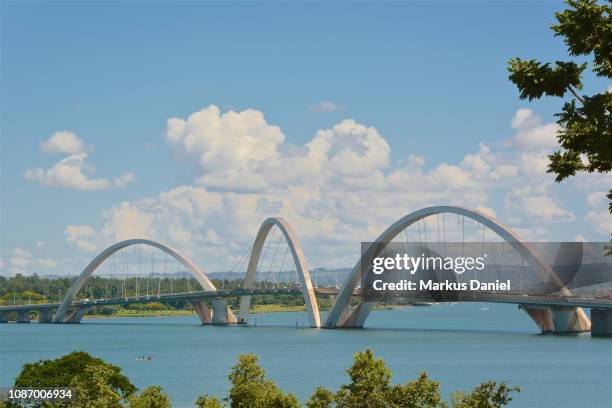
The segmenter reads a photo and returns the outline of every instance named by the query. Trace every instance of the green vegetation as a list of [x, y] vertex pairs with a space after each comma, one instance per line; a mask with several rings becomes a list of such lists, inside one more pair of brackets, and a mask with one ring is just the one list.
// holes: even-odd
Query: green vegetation
[[[458, 391], [452, 395], [450, 403], [446, 403], [440, 393], [439, 382], [430, 379], [424, 371], [415, 379], [403, 384], [391, 384], [392, 373], [383, 360], [375, 357], [370, 349], [355, 353], [353, 363], [346, 372], [350, 381], [335, 391], [321, 386], [317, 387], [306, 403], [307, 408], [496, 408], [508, 405], [512, 400], [512, 394], [520, 391], [518, 387], [510, 387], [503, 383], [499, 384], [493, 381], [482, 383], [469, 392]], [[126, 377], [121, 374], [121, 369], [83, 352], [74, 352], [55, 360], [47, 360], [25, 365], [15, 382], [15, 387], [70, 387], [75, 389], [77, 400], [70, 402], [46, 402], [23, 404], [0, 402], [0, 408], [60, 408], [171, 408], [171, 400], [159, 386], [151, 386], [139, 393]], [[274, 382], [267, 378], [265, 371], [258, 365], [258, 357], [253, 354], [240, 355], [229, 375], [231, 386], [227, 397], [222, 399], [207, 394], [199, 395], [194, 405], [199, 408], [297, 408], [301, 406], [295, 395], [281, 390]]]
[[[136, 387], [122, 374], [120, 368], [105, 362], [84, 352], [73, 352], [60, 358], [53, 360], [43, 360], [25, 365], [15, 381], [14, 386], [22, 388], [60, 388], [67, 387], [74, 388], [79, 397], [79, 401], [70, 405], [71, 408], [99, 407], [103, 408], [122, 407], [121, 401], [126, 401], [136, 392]], [[42, 402], [27, 405], [11, 404], [5, 405], [9, 407], [19, 407], [24, 406], [46, 408], [66, 406], [59, 403]]]
[[455, 408], [496, 408], [508, 405], [512, 399], [511, 394], [521, 390], [517, 387], [509, 387], [504, 383], [498, 384], [492, 381], [481, 384], [471, 391], [466, 393], [461, 391], [454, 393], [450, 405], [445, 402], [441, 395], [438, 382], [430, 379], [425, 372], [420, 373], [418, 378], [403, 384], [391, 385], [392, 373], [383, 360], [375, 357], [370, 349], [355, 354], [352, 366], [346, 371], [351, 382], [341, 386], [337, 393], [323, 387], [318, 387], [307, 402], [307, 408], [442, 408], [450, 407]]
[[[510, 80], [519, 88], [521, 99], [538, 99], [544, 96], [564, 97], [568, 91], [575, 97], [564, 104], [561, 112], [556, 115], [561, 128], [558, 133], [558, 139], [561, 149], [550, 156], [548, 172], [556, 174], [556, 181], [559, 182], [581, 171], [607, 173], [612, 170], [612, 94], [610, 90], [590, 95], [581, 95], [578, 91], [584, 88], [581, 77], [588, 64], [571, 61], [556, 61], [554, 65], [537, 61], [514, 58], [509, 61]], [[555, 15], [557, 23], [550, 26], [556, 36], [562, 37], [569, 53], [571, 57], [592, 56], [591, 71], [600, 77], [612, 79], [612, 4], [609, 0], [602, 3], [596, 0], [567, 0], [569, 8]], [[606, 194], [610, 202], [609, 209], [612, 214], [612, 189]]]

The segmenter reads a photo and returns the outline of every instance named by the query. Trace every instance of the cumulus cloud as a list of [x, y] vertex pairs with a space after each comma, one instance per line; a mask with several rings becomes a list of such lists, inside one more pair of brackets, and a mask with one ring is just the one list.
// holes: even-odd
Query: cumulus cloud
[[529, 109], [519, 109], [515, 114], [512, 120], [512, 127], [517, 131], [510, 140], [506, 142], [506, 145], [515, 147], [522, 150], [527, 150], [548, 149], [558, 147], [557, 133], [560, 129], [559, 125], [555, 123], [544, 123], [541, 117]]
[[603, 235], [612, 233], [612, 216], [608, 209], [608, 202], [605, 195], [606, 191], [596, 191], [591, 193], [587, 197], [587, 201], [590, 207], [590, 208], [585, 217], [586, 221], [591, 225], [594, 230]]
[[64, 233], [66, 237], [67, 242], [73, 245], [77, 248], [86, 251], [90, 252], [96, 249], [96, 245], [92, 241], [95, 235], [95, 229], [88, 225], [70, 225], [65, 228]]
[[113, 179], [114, 185], [119, 188], [121, 188], [125, 187], [129, 184], [135, 182], [136, 178], [134, 174], [130, 172], [128, 172], [120, 176]]
[[44, 152], [70, 154], [51, 167], [46, 169], [38, 167], [26, 170], [23, 174], [24, 179], [38, 182], [47, 187], [57, 187], [83, 191], [106, 190], [112, 188], [121, 188], [134, 181], [136, 177], [131, 173], [126, 173], [113, 179], [91, 177], [95, 172], [95, 167], [87, 162], [88, 155], [85, 151], [84, 142], [71, 132], [63, 131], [54, 134], [40, 146]]
[[29, 169], [24, 172], [24, 177], [29, 180], [36, 181], [48, 187], [61, 187], [70, 189], [87, 191], [96, 190], [105, 190], [111, 188], [112, 184], [108, 179], [102, 178], [90, 178], [89, 175], [95, 172], [95, 167], [87, 163], [87, 153], [80, 153], [71, 155], [61, 160], [51, 167], [47, 169], [39, 168]]
[[310, 106], [309, 110], [313, 112], [334, 112], [341, 111], [342, 107], [332, 101], [324, 100], [326, 101], [322, 101]]
[[576, 218], [573, 213], [560, 207], [558, 203], [549, 196], [537, 195], [525, 195], [515, 190], [513, 195], [512, 193], [507, 196], [507, 205], [511, 207], [516, 206], [522, 209], [523, 213], [534, 218], [538, 218], [544, 221], [549, 221], [555, 219], [566, 221], [572, 221]]
[[[550, 238], [550, 231], [543, 226], [558, 222], [571, 222], [577, 216], [563, 207], [563, 201], [553, 195], [554, 177], [546, 173], [548, 141], [539, 136], [552, 128], [529, 110], [517, 111], [512, 123], [517, 131], [512, 143], [522, 146], [509, 152], [497, 152], [483, 143], [457, 162], [426, 165], [427, 159], [412, 153], [392, 166], [390, 162], [391, 147], [377, 129], [348, 118], [329, 128], [316, 131], [309, 141], [299, 146], [288, 144], [281, 128], [267, 122], [263, 113], [255, 110], [223, 112], [213, 104], [184, 118], [172, 118], [167, 121], [164, 137], [178, 162], [188, 164], [195, 170], [194, 185], [184, 185], [161, 192], [155, 196], [120, 203], [102, 212], [103, 222], [97, 233], [92, 227], [66, 231], [66, 238], [72, 244], [84, 250], [99, 250], [113, 242], [131, 238], [151, 238], [170, 244], [191, 256], [207, 270], [219, 270], [229, 266], [249, 248], [262, 220], [270, 216], [281, 216], [290, 221], [303, 243], [309, 262], [314, 265], [331, 266], [348, 266], [356, 260], [359, 249], [355, 242], [371, 240], [400, 216], [424, 206], [446, 204], [471, 207], [504, 220], [527, 239], [536, 240]], [[504, 204], [498, 205], [490, 198], [495, 194]], [[536, 134], [537, 143], [523, 135]]]
[[190, 160], [201, 173], [196, 183], [210, 188], [231, 191], [262, 191], [273, 188], [282, 188], [295, 183], [319, 184], [333, 178], [354, 184], [351, 178], [366, 177], [376, 178], [380, 169], [388, 165], [390, 147], [375, 128], [364, 126], [351, 119], [342, 121], [331, 129], [319, 130], [311, 141], [304, 146], [298, 147], [285, 143], [285, 136], [278, 126], [268, 124], [261, 112], [253, 110], [238, 112], [230, 111], [222, 114], [218, 107], [212, 105], [190, 115], [187, 119], [173, 118], [168, 120], [165, 135], [177, 158]]
[[60, 131], [54, 133], [50, 138], [41, 144], [41, 150], [46, 153], [57, 154], [76, 154], [85, 152], [85, 145], [82, 139], [81, 139], [75, 134], [69, 131]]

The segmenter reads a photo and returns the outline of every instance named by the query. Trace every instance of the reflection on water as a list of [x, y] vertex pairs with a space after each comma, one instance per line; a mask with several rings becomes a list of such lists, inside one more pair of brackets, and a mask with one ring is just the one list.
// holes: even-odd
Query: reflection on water
[[[23, 363], [45, 358], [54, 358], [74, 350], [85, 350], [121, 367], [139, 388], [154, 384], [162, 385], [172, 397], [176, 407], [192, 407], [197, 395], [203, 392], [220, 395], [228, 391], [227, 375], [238, 353], [253, 352], [260, 356], [262, 365], [281, 387], [296, 393], [303, 401], [318, 384], [336, 387], [345, 382], [345, 373], [354, 352], [370, 347], [387, 361], [397, 382], [408, 381], [424, 370], [441, 382], [445, 396], [457, 389], [467, 389], [482, 381], [493, 379], [520, 385], [523, 390], [512, 403], [512, 407], [604, 407], [612, 398], [612, 339], [592, 339], [589, 335], [569, 336], [541, 335], [527, 316], [513, 305], [491, 304], [454, 304], [372, 312], [364, 330], [328, 330], [303, 328], [307, 323], [306, 313], [272, 313], [253, 316], [250, 327], [201, 327], [196, 316], [147, 318], [86, 319], [79, 325], [0, 324], [0, 386], [10, 385]], [[155, 356], [151, 359], [138, 359], [142, 356]]]

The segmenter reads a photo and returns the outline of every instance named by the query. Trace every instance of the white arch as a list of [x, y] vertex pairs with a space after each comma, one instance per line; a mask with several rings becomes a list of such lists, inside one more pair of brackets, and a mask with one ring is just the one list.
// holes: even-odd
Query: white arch
[[[257, 269], [262, 249], [268, 234], [273, 226], [277, 226], [281, 231], [292, 254], [294, 263], [301, 281], [304, 298], [311, 327], [316, 328], [321, 327], [321, 322], [319, 310], [307, 263], [306, 263], [300, 243], [287, 221], [282, 218], [274, 217], [265, 220], [261, 225], [256, 237], [251, 253], [243, 286], [246, 289], [250, 289], [255, 281]], [[246, 323], [250, 304], [251, 296], [242, 296], [240, 301], [239, 322]]]
[[[479, 211], [455, 206], [432, 206], [415, 211], [401, 218], [385, 230], [372, 244], [385, 244], [391, 241], [405, 228], [425, 217], [441, 213], [452, 213], [464, 216], [479, 222], [496, 233], [513, 247], [537, 272], [543, 279], [552, 279], [557, 288], [565, 295], [571, 294], [556, 273], [543, 261], [539, 257], [530, 245], [523, 242], [518, 235], [507, 226], [495, 219]], [[374, 305], [372, 302], [362, 302], [354, 312], [350, 310], [350, 297], [360, 280], [360, 266], [362, 259], [360, 258], [345, 281], [337, 298], [325, 322], [325, 327], [330, 328], [345, 324], [346, 319], [351, 318], [350, 325], [358, 327], [362, 326]], [[578, 308], [580, 314], [588, 320], [582, 309]]]
[[161, 243], [146, 239], [130, 239], [113, 244], [95, 257], [87, 266], [72, 285], [54, 316], [53, 321], [59, 323], [63, 322], [65, 317], [77, 294], [100, 264], [113, 254], [118, 251], [126, 247], [139, 244], [147, 245], [159, 249], [171, 256], [182, 264], [196, 279], [205, 291], [215, 291], [216, 288], [203, 271], [197, 265], [174, 249]]

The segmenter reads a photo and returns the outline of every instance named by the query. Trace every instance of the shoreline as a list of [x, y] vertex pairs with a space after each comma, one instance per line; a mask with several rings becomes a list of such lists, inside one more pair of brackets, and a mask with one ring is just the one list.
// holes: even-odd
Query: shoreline
[[[102, 315], [98, 314], [86, 315], [82, 318], [89, 319], [123, 318], [141, 317], [160, 317], [183, 316], [187, 316], [196, 315], [195, 311], [191, 310], [174, 310], [152, 311], [134, 311], [134, 313], [126, 313], [125, 309], [122, 312], [109, 315]], [[249, 313], [252, 314], [272, 313], [281, 312], [294, 312], [305, 311], [305, 306], [291, 306], [269, 305], [257, 305], [252, 307]]]
[[[191, 310], [165, 310], [163, 311], [134, 311], [134, 313], [125, 313], [125, 310], [121, 313], [109, 315], [85, 315], [84, 318], [89, 319], [123, 318], [163, 317], [180, 316], [187, 316], [196, 315], [195, 311]], [[269, 305], [256, 305], [248, 312], [251, 314], [275, 313], [296, 312], [302, 312], [306, 310], [305, 306], [291, 306]], [[410, 305], [389, 305], [381, 306], [375, 306], [373, 310], [397, 310], [412, 306]]]

